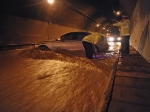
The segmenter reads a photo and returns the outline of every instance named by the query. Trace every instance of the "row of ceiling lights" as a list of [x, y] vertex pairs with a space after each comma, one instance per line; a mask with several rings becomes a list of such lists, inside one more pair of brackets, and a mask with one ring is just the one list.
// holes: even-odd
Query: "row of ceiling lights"
[[[89, 19], [96, 23], [96, 27], [100, 27], [101, 24], [88, 15], [83, 12], [75, 7], [69, 3], [65, 1], [62, 2], [64, 2], [68, 5], [72, 7], [75, 11], [88, 19]], [[52, 4], [54, 3], [54, 0], [48, 0], [49, 3]]]
[[[69, 3], [65, 1], [62, 1], [65, 3], [70, 6], [74, 9], [75, 9], [75, 11], [88, 19], [89, 19], [96, 23], [96, 27], [98, 27], [102, 26], [102, 29], [107, 31], [108, 33], [109, 31], [110, 30], [105, 30], [107, 29], [98, 22], [92, 18], [88, 15], [83, 12], [75, 7]], [[119, 11], [115, 11], [114, 9], [114, 12], [113, 10], [114, 14], [118, 16], [121, 15], [121, 11], [117, 10]], [[48, 3], [52, 4], [56, 1], [53, 0], [48, 0]]]

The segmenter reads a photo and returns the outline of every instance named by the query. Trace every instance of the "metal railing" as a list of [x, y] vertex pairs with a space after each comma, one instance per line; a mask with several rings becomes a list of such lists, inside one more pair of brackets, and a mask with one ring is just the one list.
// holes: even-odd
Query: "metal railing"
[[35, 44], [10, 44], [6, 45], [0, 45], [0, 50], [6, 50], [19, 49], [26, 47], [35, 47]]

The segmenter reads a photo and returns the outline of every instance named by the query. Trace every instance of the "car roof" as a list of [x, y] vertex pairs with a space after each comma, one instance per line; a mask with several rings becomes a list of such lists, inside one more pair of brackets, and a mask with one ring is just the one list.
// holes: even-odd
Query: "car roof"
[[80, 33], [86, 34], [90, 34], [90, 32], [80, 31], [76, 31], [78, 32], [68, 32], [62, 35], [62, 36], [68, 34], [73, 34], [71, 33], [78, 34], [82, 34]]

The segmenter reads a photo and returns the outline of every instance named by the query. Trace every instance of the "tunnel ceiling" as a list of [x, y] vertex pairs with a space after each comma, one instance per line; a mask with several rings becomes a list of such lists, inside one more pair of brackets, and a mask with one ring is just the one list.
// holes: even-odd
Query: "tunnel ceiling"
[[109, 28], [111, 25], [113, 23], [120, 20], [121, 19], [121, 15], [119, 16], [115, 15], [115, 11], [121, 10], [119, 11], [123, 12], [120, 14], [124, 14], [130, 17], [131, 17], [134, 10], [134, 8], [137, 2], [137, 0], [55, 0], [55, 4], [50, 4], [45, 0], [0, 0], [0, 13], [3, 14], [8, 14], [10, 15], [23, 17], [36, 20], [63, 25], [78, 28], [79, 25], [83, 29], [90, 27], [90, 25], [98, 23], [102, 25], [100, 26], [103, 27]]

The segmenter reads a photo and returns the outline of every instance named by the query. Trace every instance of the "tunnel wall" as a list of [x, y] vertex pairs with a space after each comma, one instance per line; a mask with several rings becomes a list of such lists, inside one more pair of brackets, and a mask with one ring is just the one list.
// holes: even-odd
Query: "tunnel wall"
[[130, 42], [133, 47], [150, 63], [150, 10], [149, 3], [150, 5], [150, 0], [138, 0], [138, 1], [136, 5], [135, 9], [131, 18], [131, 35]]
[[34, 43], [45, 40], [51, 39], [55, 39], [59, 37], [61, 35], [68, 32], [73, 31], [82, 31], [82, 30], [69, 27], [63, 26], [62, 26], [55, 24], [39, 21], [25, 18], [17, 17], [5, 15], [1, 16], [0, 17], [0, 43], [1, 45], [12, 44], [21, 44]]

